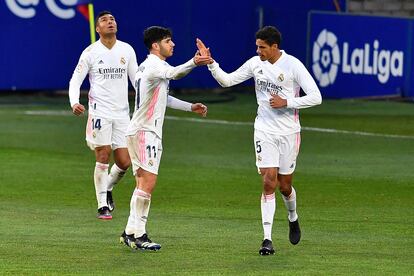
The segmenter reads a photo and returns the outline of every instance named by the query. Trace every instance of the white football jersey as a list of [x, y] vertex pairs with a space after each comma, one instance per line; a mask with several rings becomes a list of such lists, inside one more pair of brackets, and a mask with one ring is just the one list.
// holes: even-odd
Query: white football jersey
[[151, 131], [155, 133], [160, 138], [162, 138], [162, 131], [169, 90], [169, 81], [172, 79], [178, 79], [188, 74], [196, 65], [192, 59], [181, 65], [174, 67], [170, 65], [165, 61], [153, 54], [149, 54], [147, 58], [139, 67], [135, 79], [136, 99], [135, 110], [127, 131], [127, 135], [134, 135], [138, 130]]
[[[259, 56], [253, 57], [247, 61], [239, 68], [235, 71], [229, 74], [223, 71], [216, 62], [208, 66], [214, 78], [224, 87], [233, 86], [246, 80], [253, 77], [255, 81], [255, 88], [258, 107], [254, 128], [260, 130], [279, 135], [287, 135], [300, 132], [299, 114], [298, 109], [310, 107], [321, 103], [322, 98], [318, 87], [310, 74], [303, 64], [296, 58], [281, 50], [282, 54], [278, 60], [273, 64], [267, 61], [261, 61]], [[282, 98], [287, 100], [287, 107], [281, 108], [271, 108], [269, 100], [276, 94]], [[300, 87], [305, 92], [306, 96], [300, 97]]]
[[128, 75], [131, 83], [134, 83], [134, 78], [138, 67], [135, 53], [132, 47], [127, 43], [117, 40], [113, 47], [109, 49], [98, 40], [85, 49], [81, 55], [79, 62], [71, 78], [69, 88], [69, 96], [71, 106], [79, 102], [80, 91], [80, 87], [87, 74], [89, 74], [90, 89], [88, 97], [89, 108], [88, 110], [89, 114], [109, 119], [119, 119], [129, 115], [128, 92]]

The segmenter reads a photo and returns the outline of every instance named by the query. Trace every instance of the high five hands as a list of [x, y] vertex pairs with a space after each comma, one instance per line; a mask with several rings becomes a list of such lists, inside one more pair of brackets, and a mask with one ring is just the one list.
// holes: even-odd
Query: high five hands
[[196, 65], [204, 65], [213, 63], [214, 61], [211, 56], [210, 50], [205, 45], [201, 40], [197, 38], [196, 41], [196, 45], [198, 49], [194, 57], [194, 61]]

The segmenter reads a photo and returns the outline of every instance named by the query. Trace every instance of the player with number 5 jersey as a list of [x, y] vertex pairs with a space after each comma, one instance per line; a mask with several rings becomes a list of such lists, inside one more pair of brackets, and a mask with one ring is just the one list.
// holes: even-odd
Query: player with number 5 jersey
[[[289, 240], [294, 245], [300, 242], [301, 234], [298, 217], [296, 210], [296, 192], [292, 185], [293, 173], [296, 166], [296, 159], [299, 151], [300, 139], [299, 109], [306, 108], [321, 104], [322, 98], [319, 90], [311, 75], [299, 60], [280, 49], [281, 39], [281, 33], [273, 26], [267, 26], [259, 29], [256, 33], [257, 56], [251, 58], [235, 71], [228, 74], [222, 70], [217, 62], [212, 62], [208, 67], [213, 77], [224, 87], [232, 86], [251, 78], [255, 80], [255, 89], [258, 107], [256, 119], [254, 125], [254, 144], [256, 156], [256, 165], [262, 177], [263, 187], [261, 201], [262, 222], [264, 234], [264, 238], [259, 250], [260, 255], [270, 255], [275, 253], [271, 236], [273, 220], [276, 208], [276, 201], [275, 191], [278, 186], [288, 212], [289, 230]], [[197, 47], [202, 54], [209, 55], [210, 51], [201, 40], [197, 40]], [[299, 95], [301, 87], [306, 95]]]

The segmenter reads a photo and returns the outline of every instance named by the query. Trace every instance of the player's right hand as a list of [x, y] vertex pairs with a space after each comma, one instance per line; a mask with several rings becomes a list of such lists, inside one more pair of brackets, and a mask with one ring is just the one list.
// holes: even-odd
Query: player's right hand
[[77, 116], [82, 115], [84, 113], [85, 109], [85, 108], [82, 104], [76, 103], [78, 104], [74, 104], [72, 108], [73, 114], [75, 114]]
[[200, 52], [197, 50], [193, 59], [194, 62], [197, 66], [210, 64], [214, 62], [214, 61], [211, 57], [211, 56], [204, 55], [200, 55]]
[[198, 38], [196, 40], [196, 45], [201, 55], [206, 56], [211, 56], [211, 54], [209, 50], [202, 41]]

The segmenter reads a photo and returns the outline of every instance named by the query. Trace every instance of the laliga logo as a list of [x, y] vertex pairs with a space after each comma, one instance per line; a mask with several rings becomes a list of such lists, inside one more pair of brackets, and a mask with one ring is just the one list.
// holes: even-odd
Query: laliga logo
[[[379, 41], [375, 39], [372, 46], [373, 50], [371, 54], [371, 44], [365, 43], [363, 48], [354, 48], [350, 54], [349, 43], [344, 42], [342, 49], [342, 73], [347, 74], [376, 75], [380, 83], [384, 84], [388, 82], [390, 75], [394, 77], [403, 77], [403, 67], [404, 53], [400, 51], [379, 50]], [[313, 63], [312, 67], [313, 72], [321, 87], [325, 87], [334, 83], [338, 72], [341, 57], [335, 34], [324, 29], [318, 36], [317, 40], [313, 43], [313, 55], [312, 53]]]
[[325, 87], [329, 85], [334, 83], [337, 73], [339, 65], [340, 59], [339, 49], [337, 45], [337, 40], [336, 36], [332, 33], [324, 29], [318, 36], [317, 40], [313, 43], [313, 64], [312, 66], [313, 72], [318, 81], [321, 87]]
[[[23, 18], [31, 18], [35, 16], [36, 12], [34, 7], [39, 4], [39, 0], [6, 0], [6, 3], [9, 9], [17, 16]], [[69, 19], [75, 16], [75, 10], [72, 8], [68, 8], [64, 9], [60, 7], [56, 4], [56, 0], [45, 0], [45, 3], [50, 12], [56, 16], [62, 19]], [[77, 4], [77, 0], [60, 0], [61, 4], [67, 6], [65, 7], [74, 6]]]

